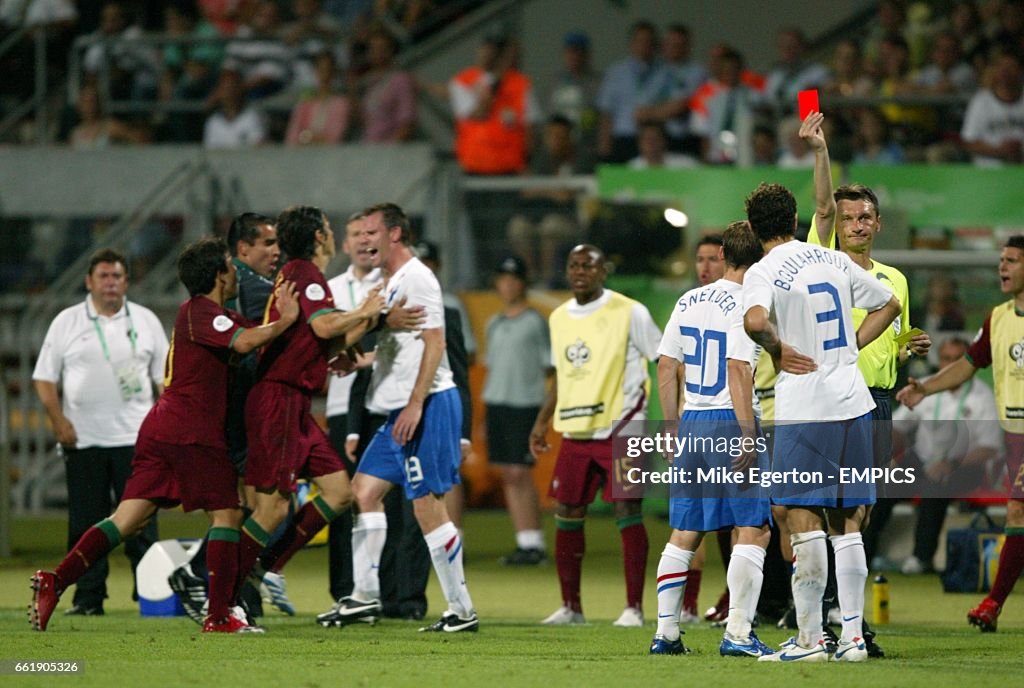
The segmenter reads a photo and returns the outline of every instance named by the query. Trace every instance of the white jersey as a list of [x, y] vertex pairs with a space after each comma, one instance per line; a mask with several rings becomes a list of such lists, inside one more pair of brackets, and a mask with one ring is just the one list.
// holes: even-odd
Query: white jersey
[[[354, 311], [365, 299], [370, 290], [379, 285], [382, 280], [380, 268], [373, 269], [362, 279], [358, 279], [351, 265], [346, 271], [328, 281], [336, 308], [343, 311]], [[325, 414], [329, 417], [348, 414], [349, 409], [349, 400], [352, 386], [356, 377], [355, 372], [341, 377], [334, 375], [330, 375]]]
[[757, 358], [757, 347], [743, 329], [742, 284], [730, 280], [720, 279], [713, 283], [688, 291], [678, 300], [667, 325], [658, 350], [659, 354], [671, 357], [683, 363], [685, 373], [684, 410], [733, 409], [727, 378], [727, 358], [747, 361], [753, 368]]
[[889, 288], [842, 253], [796, 241], [791, 241], [777, 246], [747, 271], [743, 287], [744, 312], [756, 306], [766, 307], [776, 323], [780, 339], [801, 353], [815, 359], [817, 371], [802, 376], [780, 372], [776, 386], [776, 421], [831, 421], [853, 419], [870, 411], [875, 405], [857, 365], [858, 349], [851, 313], [852, 306], [872, 311], [884, 306], [893, 295]]
[[[372, 413], [385, 414], [405, 407], [408, 403], [415, 385], [424, 351], [422, 331], [393, 331], [385, 328], [378, 337], [371, 383], [366, 406]], [[424, 305], [426, 318], [421, 330], [439, 329], [444, 333], [444, 312], [441, 288], [434, 274], [415, 256], [387, 279], [384, 295], [389, 308], [406, 298], [405, 307]], [[446, 353], [443, 353], [428, 394], [444, 391], [455, 386]]]

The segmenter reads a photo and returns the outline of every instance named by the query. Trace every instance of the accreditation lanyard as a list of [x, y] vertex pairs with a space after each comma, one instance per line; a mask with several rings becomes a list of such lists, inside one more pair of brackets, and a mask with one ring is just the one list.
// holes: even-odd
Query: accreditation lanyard
[[[99, 314], [94, 316], [89, 313], [88, 301], [85, 305], [87, 316], [92, 322], [96, 331], [105, 358], [108, 363], [112, 364], [111, 356], [108, 344], [103, 329], [99, 323]], [[137, 333], [134, 327], [127, 300], [125, 303], [125, 310], [128, 321], [128, 337], [130, 342], [132, 353], [133, 360], [136, 355], [136, 351]]]
[[[973, 381], [968, 381], [963, 387], [958, 397], [957, 404], [955, 410], [954, 416], [951, 420], [955, 422], [961, 419], [967, 396], [969, 394]], [[933, 421], [946, 420], [950, 420], [940, 418], [941, 412], [941, 395], [936, 395], [934, 415], [933, 416]]]

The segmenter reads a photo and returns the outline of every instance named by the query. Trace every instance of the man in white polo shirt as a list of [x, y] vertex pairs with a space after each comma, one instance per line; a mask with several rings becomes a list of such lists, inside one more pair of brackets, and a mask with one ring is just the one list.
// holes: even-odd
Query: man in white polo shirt
[[[115, 249], [100, 249], [91, 258], [85, 281], [89, 294], [83, 303], [64, 309], [50, 324], [33, 375], [34, 385], [65, 457], [69, 510], [68, 548], [72, 547], [91, 525], [109, 515], [120, 499], [130, 468], [137, 432], [162, 384], [168, 341], [163, 327], [153, 311], [125, 299], [128, 282], [126, 257]], [[105, 558], [78, 581], [72, 607], [65, 613], [71, 615], [103, 615], [108, 565]], [[134, 571], [149, 545], [158, 539], [155, 521], [137, 536], [126, 541], [125, 551]]]

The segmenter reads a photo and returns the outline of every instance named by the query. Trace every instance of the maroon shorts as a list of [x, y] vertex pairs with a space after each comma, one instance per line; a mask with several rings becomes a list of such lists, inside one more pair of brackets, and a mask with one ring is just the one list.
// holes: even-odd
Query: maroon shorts
[[248, 448], [244, 480], [245, 484], [260, 489], [274, 488], [285, 493], [295, 492], [297, 478], [314, 478], [344, 470], [344, 465], [323, 431], [310, 413], [311, 397], [302, 390], [270, 381], [258, 382], [248, 395], [245, 412]]
[[1004, 437], [1006, 452], [1006, 462], [1010, 487], [1009, 498], [1017, 500], [1024, 500], [1024, 434], [1004, 432]]
[[625, 477], [633, 462], [639, 460], [625, 457], [613, 458], [613, 440], [609, 438], [604, 440], [574, 440], [563, 438], [555, 466], [549, 495], [561, 504], [572, 506], [588, 505], [593, 501], [599, 489], [603, 486], [603, 498], [607, 502], [642, 498], [642, 485], [629, 483]]
[[236, 472], [230, 461], [226, 448], [216, 448], [193, 444], [185, 445], [171, 444], [151, 439], [141, 432], [136, 445], [130, 473], [122, 495], [122, 500], [141, 499], [152, 501], [162, 508], [170, 508], [180, 504], [185, 512], [201, 509], [209, 511], [240, 507]]

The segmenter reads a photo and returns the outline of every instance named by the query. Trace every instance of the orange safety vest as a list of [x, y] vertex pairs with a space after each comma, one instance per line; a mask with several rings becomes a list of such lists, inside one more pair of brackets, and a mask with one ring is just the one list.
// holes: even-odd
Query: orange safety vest
[[[463, 118], [456, 121], [455, 155], [464, 170], [471, 173], [492, 175], [518, 173], [525, 169], [527, 160], [526, 143], [526, 104], [530, 81], [526, 76], [516, 70], [509, 70], [503, 75], [498, 90], [486, 119]], [[454, 79], [465, 87], [473, 88], [485, 74], [480, 67], [471, 67], [459, 73]]]

